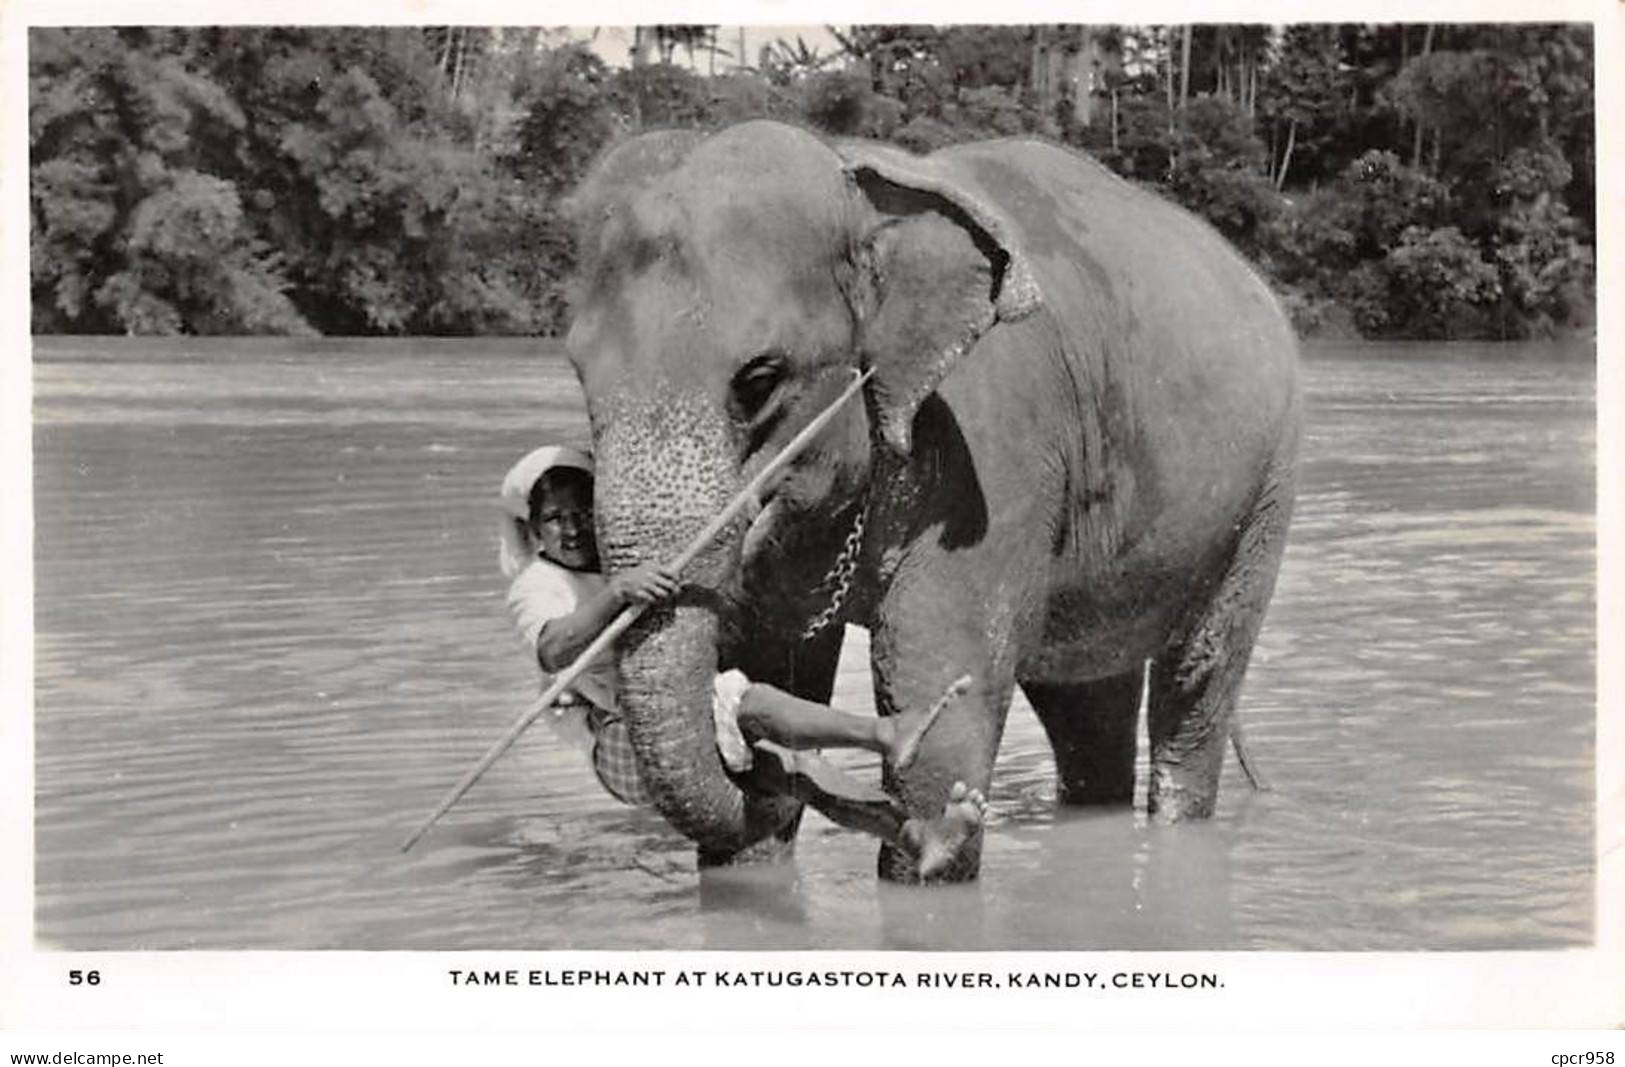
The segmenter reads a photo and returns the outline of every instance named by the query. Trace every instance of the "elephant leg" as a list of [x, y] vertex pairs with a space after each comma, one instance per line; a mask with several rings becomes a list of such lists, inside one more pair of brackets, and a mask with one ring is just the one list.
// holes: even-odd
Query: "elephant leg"
[[[1003, 635], [990, 636], [973, 625], [987, 613], [934, 603], [922, 616], [930, 625], [877, 627], [871, 646], [877, 707], [884, 716], [924, 708], [939, 700], [950, 683], [968, 672], [975, 679], [968, 693], [948, 705], [922, 740], [916, 760], [904, 771], [885, 770], [886, 790], [898, 798], [911, 817], [927, 821], [942, 817], [956, 782], [986, 794], [1014, 684], [1013, 665], [991, 654], [989, 649], [1010, 647]], [[983, 834], [979, 825], [959, 844], [957, 857], [933, 881], [970, 881], [978, 875]], [[912, 883], [920, 880], [915, 854], [892, 844], [883, 844], [878, 859], [879, 875], [887, 880]], [[960, 619], [960, 625], [944, 631], [943, 619]]]
[[[827, 704], [833, 685], [844, 631], [835, 625], [808, 641], [741, 640], [734, 643], [723, 657], [723, 666], [736, 666], [754, 679], [767, 682], [803, 698]], [[701, 868], [750, 863], [785, 861], [792, 857], [801, 819], [800, 811], [778, 831], [742, 852], [720, 853], [700, 848], [697, 862]], [[815, 790], [794, 788], [789, 775], [772, 767], [762, 767], [754, 780], [749, 774], [741, 780], [748, 787], [809, 802]]]
[[1133, 803], [1139, 701], [1143, 685], [1143, 671], [1139, 668], [1111, 677], [1079, 683], [1062, 684], [1023, 682], [1021, 686], [1044, 728], [1053, 750], [1057, 773], [1059, 803], [1071, 805], [1105, 805]]
[[1210, 595], [1199, 602], [1181, 639], [1153, 661], [1149, 690], [1148, 725], [1151, 769], [1147, 809], [1160, 823], [1211, 816], [1215, 806], [1223, 757], [1247, 665], [1271, 595], [1285, 544], [1291, 497], [1289, 491], [1266, 494], [1242, 528], [1234, 552]]
[[[875, 836], [895, 847], [910, 848], [902, 830], [910, 814], [878, 784], [864, 785], [813, 752], [797, 752], [771, 742], [759, 741], [753, 745], [754, 766], [740, 778], [747, 788], [787, 796], [812, 806], [839, 826]], [[810, 641], [779, 646], [757, 641], [741, 648], [735, 662], [753, 681], [771, 683], [806, 700], [826, 705], [833, 688], [844, 628], [831, 625]]]

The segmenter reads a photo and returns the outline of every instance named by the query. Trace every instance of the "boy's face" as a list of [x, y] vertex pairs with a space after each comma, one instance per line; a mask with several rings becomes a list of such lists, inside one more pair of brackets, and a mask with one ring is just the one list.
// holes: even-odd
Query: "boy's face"
[[552, 560], [574, 570], [595, 571], [599, 569], [599, 559], [595, 536], [590, 489], [574, 482], [549, 487], [544, 493], [538, 507], [532, 514], [531, 528], [543, 554]]

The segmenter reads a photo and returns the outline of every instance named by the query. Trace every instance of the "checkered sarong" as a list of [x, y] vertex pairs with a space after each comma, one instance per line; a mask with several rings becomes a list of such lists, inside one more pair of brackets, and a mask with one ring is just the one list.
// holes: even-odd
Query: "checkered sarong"
[[648, 805], [651, 801], [651, 797], [640, 777], [635, 754], [630, 740], [626, 723], [618, 716], [594, 706], [587, 714], [587, 724], [594, 737], [592, 760], [594, 772], [605, 789], [618, 800], [630, 805]]

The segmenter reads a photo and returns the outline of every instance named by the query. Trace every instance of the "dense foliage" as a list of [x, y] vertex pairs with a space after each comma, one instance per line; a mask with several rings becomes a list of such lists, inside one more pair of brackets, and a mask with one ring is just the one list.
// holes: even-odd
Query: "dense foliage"
[[1522, 337], [1586, 325], [1591, 314], [1594, 163], [1591, 30], [1583, 25], [1335, 25], [832, 27], [838, 50], [781, 40], [738, 66], [713, 26], [640, 27], [629, 67], [614, 67], [565, 32], [465, 28], [38, 28], [30, 34], [31, 205], [34, 327], [38, 332], [435, 334], [554, 333], [565, 323], [562, 283], [573, 258], [560, 204], [604, 145], [635, 129], [779, 117], [833, 134], [881, 137], [918, 152], [977, 137], [1038, 134], [1077, 146], [1205, 217], [1265, 269], [1304, 330], [1390, 337]]

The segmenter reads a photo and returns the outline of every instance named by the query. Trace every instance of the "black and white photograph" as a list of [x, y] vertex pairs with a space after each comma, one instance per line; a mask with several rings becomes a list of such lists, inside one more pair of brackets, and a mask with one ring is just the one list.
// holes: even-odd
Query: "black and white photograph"
[[[25, 156], [8, 160], [12, 271], [19, 452], [8, 482], [6, 765], [20, 770], [14, 948], [63, 962], [117, 953], [170, 961], [270, 952], [318, 970], [345, 952], [404, 954], [438, 977], [483, 953], [519, 954], [532, 973], [566, 957], [653, 968], [672, 954], [716, 968], [741, 951], [795, 973], [933, 959], [1019, 989], [1018, 958], [1108, 997], [1225, 995], [1227, 961], [1525, 956], [1593, 974], [1591, 997], [1514, 1012], [1517, 1025], [1611, 1028], [1625, 1019], [1606, 867], [1619, 868], [1618, 733], [1599, 674], [1599, 507], [1618, 471], [1599, 451], [1599, 369], [1609, 361], [1605, 154], [1598, 72], [1617, 28], [1581, 7], [1482, 22], [1319, 15], [1091, 22], [1087, 4], [1041, 22], [954, 8], [895, 22], [660, 21], [551, 24], [540, 7], [500, 24], [406, 24], [353, 11], [349, 22], [134, 19], [13, 22], [26, 63]], [[1502, 999], [1486, 992], [1413, 1013], [1412, 1025], [1459, 1024]]]

